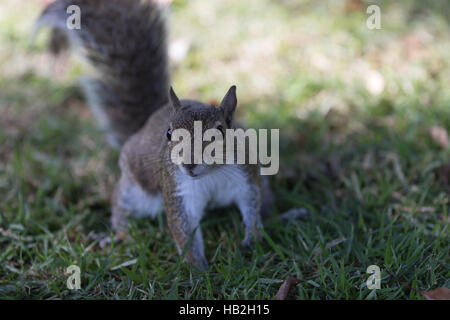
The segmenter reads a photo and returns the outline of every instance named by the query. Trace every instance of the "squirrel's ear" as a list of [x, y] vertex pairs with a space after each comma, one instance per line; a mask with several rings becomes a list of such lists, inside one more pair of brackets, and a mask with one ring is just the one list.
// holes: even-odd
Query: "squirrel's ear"
[[225, 118], [227, 122], [228, 126], [230, 126], [233, 118], [237, 103], [236, 90], [236, 86], [234, 85], [230, 87], [230, 88], [223, 99], [220, 105], [220, 106], [224, 111]]
[[172, 87], [170, 87], [169, 96], [171, 104], [175, 111], [181, 108], [181, 103], [174, 91]]

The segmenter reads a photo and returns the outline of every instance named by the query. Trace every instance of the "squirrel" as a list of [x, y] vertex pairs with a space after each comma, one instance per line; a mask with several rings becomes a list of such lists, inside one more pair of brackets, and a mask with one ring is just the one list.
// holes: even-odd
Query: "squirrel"
[[[161, 212], [165, 212], [171, 235], [180, 254], [185, 251], [184, 261], [200, 269], [208, 268], [200, 226], [200, 222], [207, 210], [218, 207], [236, 205], [242, 215], [245, 234], [242, 244], [246, 247], [251, 247], [255, 241], [260, 241], [263, 227], [261, 217], [273, 208], [274, 200], [267, 176], [259, 175], [259, 164], [175, 164], [169, 156], [175, 144], [170, 137], [174, 130], [181, 128], [193, 133], [194, 121], [202, 121], [203, 130], [214, 128], [222, 131], [241, 127], [233, 118], [237, 106], [236, 87], [232, 85], [218, 107], [193, 100], [180, 100], [170, 85], [166, 17], [166, 8], [151, 1], [117, 0], [57, 0], [46, 7], [37, 21], [37, 29], [49, 25], [58, 37], [64, 35], [73, 49], [81, 50], [82, 54], [98, 73], [98, 77], [83, 79], [82, 84], [89, 105], [105, 130], [110, 144], [120, 148], [119, 164], [121, 176], [113, 191], [111, 202], [112, 208], [111, 225], [118, 234], [126, 234], [129, 217], [155, 217]], [[68, 5], [78, 5], [81, 10], [81, 28], [71, 30], [66, 27]], [[53, 46], [59, 42], [52, 39]]]

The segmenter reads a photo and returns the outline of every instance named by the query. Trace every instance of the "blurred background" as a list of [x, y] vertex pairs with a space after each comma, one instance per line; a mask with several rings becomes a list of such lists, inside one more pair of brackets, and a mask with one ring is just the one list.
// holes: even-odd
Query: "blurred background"
[[[447, 1], [364, 1], [360, 0], [322, 1], [283, 0], [279, 1], [173, 1], [170, 25], [173, 84], [181, 96], [209, 101], [219, 100], [231, 83], [238, 86], [239, 114], [250, 126], [282, 128], [282, 147], [287, 151], [309, 151], [286, 153], [304, 166], [310, 163], [314, 154], [343, 143], [354, 143], [377, 132], [368, 131], [372, 125], [381, 131], [387, 130], [402, 136], [379, 137], [376, 142], [383, 143], [383, 139], [402, 139], [402, 143], [426, 144], [428, 149], [448, 145], [446, 130], [449, 126], [448, 110], [450, 98], [449, 79], [450, 32], [448, 27], [450, 7]], [[97, 149], [91, 135], [64, 121], [80, 121], [79, 126], [91, 124], [90, 111], [85, 107], [77, 81], [83, 69], [72, 56], [63, 53], [56, 59], [45, 52], [47, 33], [40, 33], [36, 45], [30, 46], [33, 21], [49, 0], [25, 0], [19, 5], [13, 0], [2, 0], [0, 7], [0, 54], [1, 160], [9, 160], [14, 149], [40, 145], [43, 153], [48, 148], [76, 148], [73, 144], [31, 140], [40, 138], [44, 130], [36, 130], [36, 125], [54, 135], [51, 125], [62, 126], [60, 135], [52, 138], [66, 140], [68, 134], [75, 144], [85, 141], [84, 150]], [[375, 3], [381, 7], [381, 29], [370, 30], [366, 25], [368, 5]], [[52, 158], [63, 151], [50, 153]], [[295, 176], [303, 172], [290, 172]]]
[[[274, 180], [279, 210], [301, 205], [319, 213], [371, 214], [377, 212], [394, 216], [432, 237], [442, 224], [448, 224], [447, 210], [450, 173], [450, 145], [448, 134], [450, 127], [450, 1], [375, 1], [239, 0], [217, 1], [172, 1], [170, 21], [170, 50], [173, 84], [180, 97], [209, 101], [219, 101], [230, 85], [236, 84], [238, 89], [238, 116], [249, 126], [264, 128], [280, 128], [281, 170]], [[41, 228], [57, 232], [65, 223], [74, 227], [72, 233], [93, 228], [100, 222], [107, 224], [110, 192], [117, 175], [117, 153], [108, 148], [84, 101], [77, 79], [84, 71], [82, 63], [66, 52], [52, 58], [45, 50], [49, 32], [40, 32], [34, 45], [30, 44], [33, 22], [48, 0], [0, 0], [0, 209], [5, 221], [25, 224], [28, 229], [40, 233]], [[370, 30], [365, 24], [369, 16], [365, 11], [371, 3], [381, 8], [381, 29]], [[31, 217], [35, 224], [25, 223]]]

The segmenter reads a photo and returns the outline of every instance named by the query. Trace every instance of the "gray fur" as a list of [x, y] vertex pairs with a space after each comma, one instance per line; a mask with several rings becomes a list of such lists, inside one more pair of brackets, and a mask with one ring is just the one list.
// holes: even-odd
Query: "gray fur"
[[[72, 48], [88, 60], [98, 74], [93, 78], [83, 79], [83, 87], [89, 104], [103, 128], [107, 131], [109, 143], [119, 148], [127, 138], [140, 129], [151, 114], [168, 102], [169, 77], [167, 47], [167, 34], [165, 16], [162, 9], [150, 1], [116, 0], [60, 0], [48, 5], [37, 21], [36, 28], [48, 26], [59, 31], [53, 33], [52, 48], [57, 47], [56, 34], [61, 42], [65, 41], [63, 35], [67, 37]], [[66, 27], [67, 14], [66, 10], [69, 5], [78, 5], [81, 10], [81, 30], [71, 30]]]

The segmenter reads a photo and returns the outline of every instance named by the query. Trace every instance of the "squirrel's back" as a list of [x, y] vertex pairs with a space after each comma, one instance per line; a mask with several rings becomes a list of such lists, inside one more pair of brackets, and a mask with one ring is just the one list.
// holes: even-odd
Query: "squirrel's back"
[[[82, 79], [82, 83], [89, 105], [107, 133], [109, 142], [113, 145], [119, 147], [134, 133], [142, 127], [150, 115], [168, 102], [169, 77], [167, 47], [167, 34], [164, 9], [151, 1], [129, 0], [59, 0], [47, 6], [37, 21], [37, 28], [48, 26], [54, 29], [52, 45], [58, 47], [57, 36], [62, 45], [67, 39], [72, 48], [82, 54], [97, 72], [96, 76]], [[70, 16], [67, 12], [68, 7], [73, 5], [79, 6], [81, 14], [81, 22], [80, 29], [68, 29], [67, 20]]]

